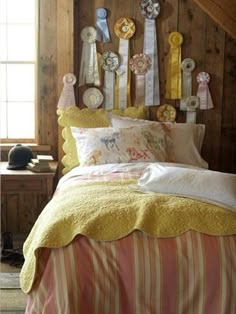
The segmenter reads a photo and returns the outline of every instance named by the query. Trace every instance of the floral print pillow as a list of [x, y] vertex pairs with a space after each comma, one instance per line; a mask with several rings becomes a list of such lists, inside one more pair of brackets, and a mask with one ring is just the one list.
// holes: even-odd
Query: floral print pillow
[[144, 162], [142, 161], [150, 162], [159, 161], [163, 162], [168, 160], [167, 144], [170, 140], [169, 133], [169, 129], [163, 124], [157, 124], [153, 123], [148, 125], [126, 127], [122, 128], [81, 128], [71, 127], [72, 134], [75, 139], [79, 161], [81, 166], [98, 165], [102, 164], [115, 163]]

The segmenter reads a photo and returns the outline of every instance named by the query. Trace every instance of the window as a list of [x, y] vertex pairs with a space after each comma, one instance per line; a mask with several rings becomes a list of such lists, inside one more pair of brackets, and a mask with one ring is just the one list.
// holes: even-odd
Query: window
[[36, 142], [36, 91], [37, 51], [37, 13], [37, 0], [0, 0], [0, 113], [1, 117], [0, 124], [0, 135], [3, 142]]

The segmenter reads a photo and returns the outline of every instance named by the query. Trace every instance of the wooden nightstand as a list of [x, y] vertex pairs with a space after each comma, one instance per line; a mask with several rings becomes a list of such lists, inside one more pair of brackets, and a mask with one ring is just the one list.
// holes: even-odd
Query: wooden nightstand
[[1, 162], [1, 216], [1, 232], [24, 233], [29, 233], [39, 214], [51, 198], [53, 194], [56, 182], [56, 176], [58, 164], [57, 162], [50, 162], [50, 164], [52, 171], [47, 173], [35, 173], [28, 170], [8, 170], [7, 168], [8, 162]]

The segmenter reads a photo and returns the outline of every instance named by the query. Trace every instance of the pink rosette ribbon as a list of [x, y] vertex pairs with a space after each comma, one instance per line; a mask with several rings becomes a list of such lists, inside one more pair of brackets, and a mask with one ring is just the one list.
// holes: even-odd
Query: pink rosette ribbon
[[200, 109], [204, 110], [208, 109], [212, 109], [214, 107], [213, 104], [208, 84], [210, 80], [210, 75], [206, 72], [200, 72], [197, 76], [197, 81], [199, 84], [197, 94], [200, 100]]
[[65, 108], [71, 106], [75, 106], [75, 98], [74, 89], [74, 85], [76, 82], [76, 78], [74, 74], [72, 73], [66, 73], [68, 74], [64, 75], [63, 80], [64, 86], [58, 102], [58, 108]]

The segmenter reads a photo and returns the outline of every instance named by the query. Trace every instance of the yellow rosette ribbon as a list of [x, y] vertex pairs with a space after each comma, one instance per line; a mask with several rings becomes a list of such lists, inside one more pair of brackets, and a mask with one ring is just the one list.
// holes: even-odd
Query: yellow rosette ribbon
[[169, 36], [168, 41], [170, 45], [169, 55], [168, 60], [167, 73], [166, 94], [166, 98], [169, 99], [181, 99], [182, 92], [181, 73], [181, 46], [183, 42], [183, 37], [181, 33], [177, 32], [172, 32]]
[[121, 57], [121, 61], [119, 71], [120, 74], [117, 78], [116, 82], [115, 103], [115, 109], [124, 109], [131, 106], [130, 89], [130, 80], [131, 76], [129, 68], [130, 51], [129, 46], [129, 39], [134, 35], [135, 31], [135, 25], [132, 19], [123, 17], [118, 19], [114, 27], [115, 34], [119, 39], [119, 54]]
[[176, 111], [175, 107], [169, 104], [163, 104], [158, 107], [156, 115], [157, 115], [157, 120], [161, 122], [174, 122], [176, 118]]

